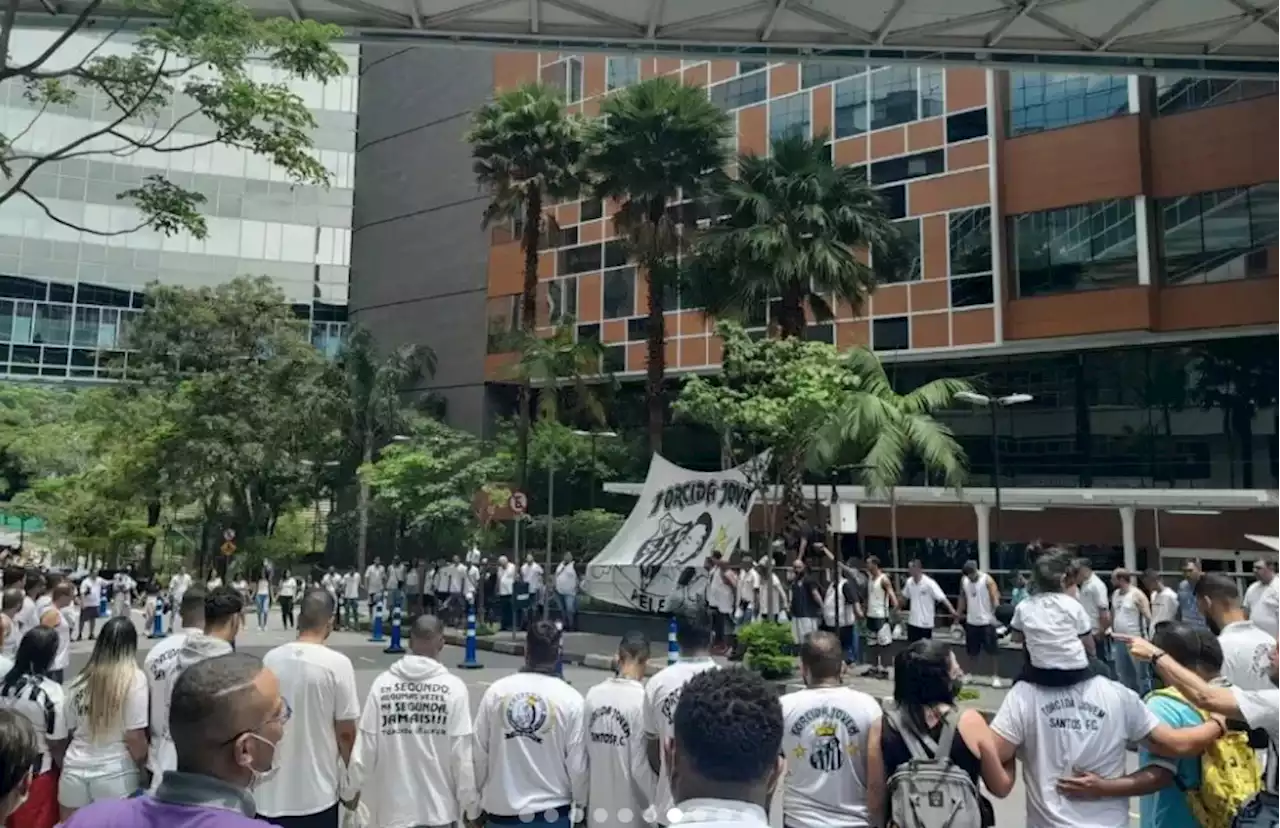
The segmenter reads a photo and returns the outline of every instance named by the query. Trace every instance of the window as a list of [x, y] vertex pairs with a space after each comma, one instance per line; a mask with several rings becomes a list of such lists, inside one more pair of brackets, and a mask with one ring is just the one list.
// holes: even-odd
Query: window
[[760, 61], [738, 61], [738, 75], [745, 75], [766, 68], [768, 62]]
[[599, 198], [582, 201], [580, 209], [580, 221], [584, 222], [598, 219], [602, 217], [602, 202]]
[[1105, 119], [1128, 113], [1128, 84], [1125, 76], [1039, 72], [1012, 72], [1010, 78], [1011, 89], [1008, 123], [1009, 137]]
[[994, 304], [994, 289], [993, 278], [989, 273], [981, 275], [951, 278], [949, 286], [951, 308], [960, 308]]
[[579, 230], [577, 226], [561, 227], [553, 227], [549, 221], [540, 241], [540, 248], [544, 249], [575, 246], [579, 240]]
[[1236, 188], [1154, 201], [1161, 245], [1162, 277], [1166, 284], [1212, 283], [1267, 275], [1269, 251], [1277, 243], [1277, 184], [1273, 182], [1245, 188]]
[[949, 144], [988, 136], [988, 121], [986, 108], [957, 113], [948, 116], [946, 122], [946, 139]]
[[950, 213], [948, 217], [949, 272], [952, 276], [992, 272], [992, 257], [990, 223], [991, 219], [989, 206]]
[[516, 349], [520, 329], [519, 316], [520, 295], [511, 295], [487, 299], [487, 353], [502, 353]]
[[877, 190], [882, 202], [886, 215], [892, 219], [904, 218], [907, 214], [907, 197], [905, 184], [881, 188]]
[[605, 272], [604, 276], [603, 289], [603, 318], [608, 319], [626, 318], [635, 315], [635, 269], [630, 267]]
[[945, 172], [945, 153], [941, 149], [874, 162], [870, 166], [870, 184], [878, 185]]
[[829, 323], [821, 323], [811, 324], [806, 327], [803, 333], [803, 338], [808, 341], [821, 342], [829, 344], [834, 344], [834, 324]]
[[731, 110], [761, 102], [767, 98], [767, 73], [759, 73], [745, 77], [727, 81], [711, 87], [708, 94], [712, 103], [723, 110]]
[[642, 316], [634, 318], [628, 320], [628, 335], [627, 337], [629, 341], [646, 341], [648, 328], [648, 316]]
[[1019, 296], [1030, 296], [1106, 288], [1136, 284], [1138, 280], [1135, 217], [1131, 198], [1084, 204], [1055, 210], [1010, 217], [1011, 240]]
[[908, 66], [893, 66], [871, 73], [870, 77], [871, 129], [875, 130], [909, 122], [918, 118], [919, 108], [917, 81], [918, 69]]
[[605, 347], [602, 362], [602, 371], [606, 373], [616, 373], [625, 371], [626, 350], [625, 346], [619, 345]]
[[944, 70], [937, 67], [921, 67], [920, 72], [920, 118], [928, 118], [942, 115], [944, 111]]
[[613, 240], [605, 243], [604, 260], [604, 267], [608, 268], [622, 266], [628, 264], [628, 258], [625, 243], [620, 240]]
[[909, 317], [901, 317], [875, 318], [872, 323], [872, 346], [875, 351], [902, 350], [910, 348], [909, 325]]
[[1180, 77], [1160, 76], [1155, 79], [1155, 110], [1158, 115], [1166, 115], [1259, 97], [1276, 94], [1280, 86], [1274, 81], [1248, 79]]
[[569, 277], [550, 281], [548, 292], [549, 320], [552, 325], [557, 325], [575, 317], [577, 313], [577, 277]]
[[611, 90], [624, 87], [638, 82], [640, 75], [640, 59], [633, 57], [607, 57], [606, 62], [606, 89]]
[[542, 67], [540, 71], [540, 78], [543, 84], [550, 86], [560, 91], [568, 103], [576, 103], [582, 99], [583, 91], [583, 61], [575, 56]]
[[840, 82], [835, 85], [834, 106], [835, 125], [834, 130], [835, 137], [839, 138], [863, 134], [869, 129], [869, 113], [867, 101], [867, 83], [865, 75]]
[[577, 340], [580, 342], [600, 342], [600, 326], [597, 322], [589, 324], [581, 324], [577, 326]]
[[801, 88], [807, 88], [865, 73], [867, 69], [865, 64], [830, 61], [817, 61], [801, 63]]
[[873, 256], [872, 264], [878, 283], [894, 283], [915, 281], [921, 279], [920, 226], [920, 218], [913, 217], [894, 222], [897, 233], [885, 250], [876, 252]]
[[32, 342], [36, 344], [53, 345], [66, 345], [69, 341], [71, 330], [71, 306], [40, 303], [36, 307], [36, 316]]
[[557, 274], [562, 275], [570, 275], [600, 269], [601, 265], [602, 246], [598, 243], [592, 243], [585, 245], [561, 249], [557, 253]]
[[810, 131], [810, 107], [809, 94], [805, 91], [775, 100], [770, 104], [770, 141], [776, 141], [788, 137], [798, 137], [808, 138]]

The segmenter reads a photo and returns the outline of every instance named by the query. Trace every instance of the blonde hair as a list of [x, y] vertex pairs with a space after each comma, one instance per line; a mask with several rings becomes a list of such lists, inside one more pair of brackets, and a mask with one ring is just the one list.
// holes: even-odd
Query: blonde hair
[[126, 699], [132, 688], [138, 669], [136, 665], [137, 633], [131, 620], [123, 617], [113, 619], [104, 626], [88, 663], [69, 685], [68, 702], [74, 704], [82, 719], [81, 726], [86, 727], [91, 741], [108, 736], [121, 727]]

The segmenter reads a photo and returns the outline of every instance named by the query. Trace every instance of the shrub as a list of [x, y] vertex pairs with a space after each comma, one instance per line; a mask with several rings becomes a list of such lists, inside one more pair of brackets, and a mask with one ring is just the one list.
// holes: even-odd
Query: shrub
[[788, 652], [792, 644], [791, 625], [767, 621], [757, 621], [742, 627], [738, 632], [739, 640], [745, 649], [744, 660], [748, 667], [759, 672], [764, 678], [771, 679], [786, 678], [794, 673], [794, 659]]

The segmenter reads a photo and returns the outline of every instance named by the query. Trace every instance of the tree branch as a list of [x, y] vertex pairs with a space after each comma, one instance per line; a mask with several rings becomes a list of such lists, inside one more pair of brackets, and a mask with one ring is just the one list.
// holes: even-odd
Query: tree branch
[[56, 79], [72, 75], [81, 75], [84, 67], [110, 39], [123, 30], [131, 19], [131, 15], [125, 15], [117, 21], [115, 25], [110, 31], [105, 33], [99, 41], [80, 61], [65, 69], [47, 72], [38, 71], [39, 63], [35, 64], [36, 68], [18, 67], [15, 71], [20, 74], [33, 79], [43, 80]]
[[116, 231], [101, 231], [75, 224], [56, 215], [42, 200], [24, 189], [16, 192], [24, 196], [39, 207], [49, 219], [68, 228], [102, 237], [111, 237], [135, 233], [147, 227], [149, 222], [144, 222], [132, 228]]
[[[21, 66], [10, 68], [6, 67], [0, 75], [0, 81], [12, 76], [27, 74], [37, 69], [42, 65], [78, 31], [85, 25], [93, 13], [101, 4], [103, 0], [91, 0], [70, 25], [62, 32], [46, 50], [31, 63]], [[5, 51], [2, 53], [7, 61], [8, 32], [12, 30], [6, 25], [4, 41]], [[17, 0], [10, 0], [10, 4], [16, 14]]]

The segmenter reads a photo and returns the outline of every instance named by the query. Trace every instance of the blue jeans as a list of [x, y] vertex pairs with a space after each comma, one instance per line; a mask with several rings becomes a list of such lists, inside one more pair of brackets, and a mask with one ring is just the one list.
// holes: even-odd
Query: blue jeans
[[567, 595], [557, 593], [562, 619], [566, 628], [571, 628], [575, 626], [576, 618], [576, 595]]
[[554, 820], [548, 820], [543, 812], [539, 812], [532, 815], [532, 819], [526, 821], [522, 819], [518, 821], [509, 817], [488, 818], [485, 823], [486, 828], [513, 828], [513, 826], [526, 826], [546, 828], [572, 828], [571, 813], [568, 809], [561, 809], [563, 815], [558, 814]]
[[1141, 695], [1145, 695], [1151, 688], [1151, 683], [1145, 665], [1132, 658], [1128, 645], [1113, 640], [1111, 648], [1111, 652], [1117, 681]]
[[357, 626], [359, 619], [359, 614], [358, 607], [360, 602], [359, 599], [346, 598], [344, 602], [346, 609], [346, 624], [352, 628]]
[[260, 594], [255, 596], [255, 600], [258, 624], [260, 629], [264, 629], [266, 627], [268, 615], [268, 608], [269, 596]]

